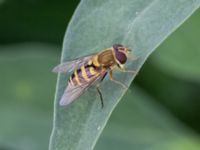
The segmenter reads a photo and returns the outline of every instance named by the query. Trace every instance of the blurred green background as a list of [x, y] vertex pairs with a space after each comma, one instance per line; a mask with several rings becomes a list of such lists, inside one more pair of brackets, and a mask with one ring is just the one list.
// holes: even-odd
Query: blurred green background
[[[79, 1], [67, 1], [61, 0], [59, 3], [51, 0], [0, 0], [0, 66], [1, 70], [0, 77], [0, 150], [43, 150], [47, 149], [52, 126], [53, 112], [53, 104], [56, 81], [56, 75], [51, 72], [52, 67], [59, 63], [61, 52], [62, 40], [68, 23]], [[186, 149], [200, 149], [200, 76], [200, 45], [199, 41], [200, 35], [200, 10], [198, 10], [152, 54], [142, 68], [131, 87], [112, 115], [101, 137], [97, 144], [96, 149], [147, 149]]]

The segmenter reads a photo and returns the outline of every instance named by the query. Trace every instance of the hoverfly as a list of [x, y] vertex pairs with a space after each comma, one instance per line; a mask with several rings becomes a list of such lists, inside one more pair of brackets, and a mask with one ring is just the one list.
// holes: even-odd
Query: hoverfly
[[124, 89], [128, 87], [119, 81], [115, 80], [114, 81], [112, 74], [112, 69], [117, 68], [124, 72], [128, 72], [135, 73], [135, 71], [127, 70], [125, 70], [124, 65], [127, 61], [128, 53], [131, 50], [126, 47], [120, 44], [116, 44], [109, 48], [105, 49], [97, 53], [96, 53], [65, 62], [56, 66], [53, 70], [53, 72], [55, 72], [60, 73], [73, 71], [73, 72], [70, 76], [68, 82], [68, 84], [61, 99], [59, 103], [61, 105], [68, 105], [78, 97], [92, 85], [96, 84], [96, 88], [98, 93], [100, 97], [102, 107], [104, 106], [103, 99], [99, 86], [100, 84], [109, 72], [109, 76], [110, 80], [124, 87]]

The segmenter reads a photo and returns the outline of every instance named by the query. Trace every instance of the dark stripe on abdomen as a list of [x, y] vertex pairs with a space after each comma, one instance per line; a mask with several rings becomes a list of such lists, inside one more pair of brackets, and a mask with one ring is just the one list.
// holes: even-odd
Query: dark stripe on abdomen
[[[95, 66], [92, 64], [90, 65], [84, 65], [84, 69], [86, 73], [87, 77], [89, 80], [91, 79], [98, 74], [99, 71], [97, 71]], [[77, 72], [78, 78], [81, 84], [83, 84], [89, 81], [83, 76], [83, 73], [80, 67], [78, 70], [77, 68]], [[71, 76], [71, 80], [72, 78], [71, 83], [72, 81], [74, 85], [78, 85], [77, 81], [76, 80], [74, 72]], [[90, 71], [93, 70], [93, 72]], [[96, 72], [95, 74], [93, 73]]]
[[94, 76], [94, 74], [93, 76], [90, 72], [90, 67], [86, 67], [85, 69], [87, 76], [89, 79]]
[[86, 81], [83, 76], [82, 73], [82, 72], [80, 68], [77, 70], [78, 77], [81, 84], [85, 83]]
[[76, 70], [75, 69], [74, 73], [72, 74], [71, 75], [71, 83], [72, 81], [74, 85], [78, 85], [78, 83], [75, 77], [75, 72], [76, 71], [78, 76], [78, 79], [81, 85], [82, 84], [86, 82], [86, 81], [83, 76], [82, 73], [81, 69], [80, 68]]

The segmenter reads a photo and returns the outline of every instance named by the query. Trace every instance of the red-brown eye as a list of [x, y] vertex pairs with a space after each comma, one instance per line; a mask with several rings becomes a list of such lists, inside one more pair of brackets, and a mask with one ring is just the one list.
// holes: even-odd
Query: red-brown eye
[[126, 63], [127, 59], [126, 55], [122, 52], [117, 51], [116, 53], [115, 51], [115, 55], [118, 61], [122, 64]]
[[113, 45], [114, 50], [116, 59], [122, 64], [124, 64], [127, 60], [127, 59], [126, 55], [122, 52], [120, 51], [124, 51], [124, 46], [119, 44], [114, 44], [116, 45]]

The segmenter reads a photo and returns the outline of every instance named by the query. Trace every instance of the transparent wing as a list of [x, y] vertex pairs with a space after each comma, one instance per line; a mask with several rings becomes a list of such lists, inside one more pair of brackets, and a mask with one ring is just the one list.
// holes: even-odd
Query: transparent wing
[[52, 71], [58, 73], [66, 72], [70, 72], [77, 68], [78, 68], [83, 65], [97, 53], [95, 53], [90, 55], [89, 55], [78, 58], [71, 60], [68, 61], [60, 64], [55, 67], [54, 67]]
[[69, 83], [66, 89], [65, 90], [63, 95], [59, 103], [62, 106], [70, 104], [70, 103], [82, 94], [83, 94], [83, 92], [89, 88], [89, 87], [102, 79], [106, 73], [107, 72], [102, 72], [102, 73], [98, 75], [100, 76], [95, 77], [92, 79], [90, 80], [92, 81], [87, 82], [80, 86], [75, 86]]

